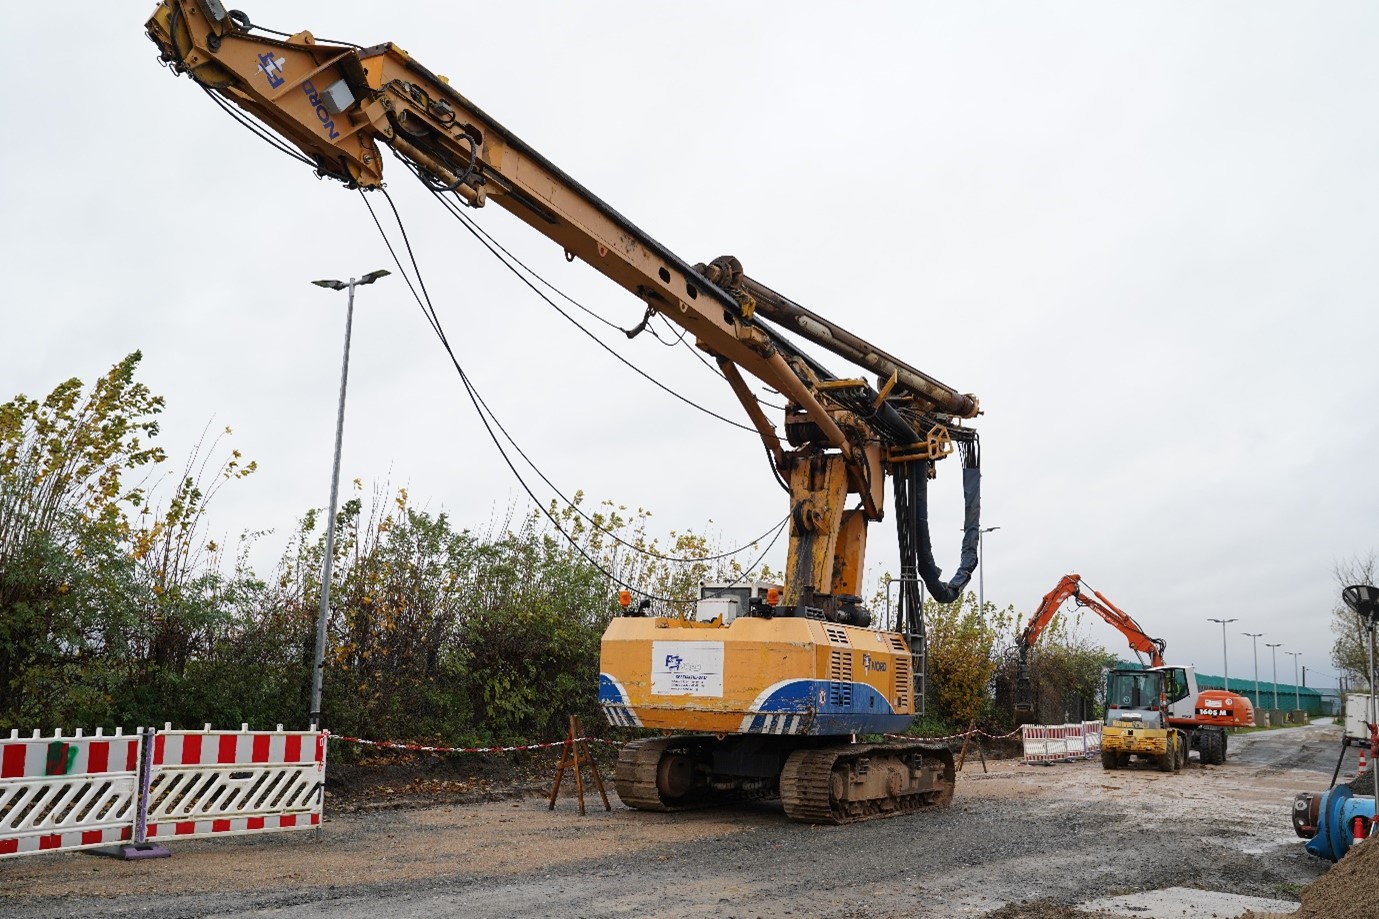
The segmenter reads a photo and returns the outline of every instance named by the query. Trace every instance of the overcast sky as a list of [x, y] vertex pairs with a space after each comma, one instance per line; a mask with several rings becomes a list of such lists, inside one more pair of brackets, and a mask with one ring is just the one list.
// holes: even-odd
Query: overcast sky
[[[1379, 548], [1376, 216], [1379, 212], [1379, 6], [1367, 3], [584, 3], [278, 2], [245, 7], [256, 24], [366, 44], [390, 39], [688, 262], [734, 253], [752, 276], [982, 402], [984, 500], [986, 600], [1029, 612], [1063, 574], [1075, 571], [1168, 642], [1168, 659], [1220, 674], [1223, 632], [1208, 617], [1226, 618], [1230, 676], [1253, 679], [1251, 632], [1260, 632], [1260, 678], [1272, 679], [1268, 641], [1300, 654], [1312, 685], [1336, 685], [1330, 655], [1335, 563]], [[300, 514], [327, 501], [346, 298], [308, 283], [393, 266], [358, 194], [323, 180], [238, 127], [190, 82], [160, 67], [142, 29], [152, 2], [67, 3], [2, 5], [0, 73], [11, 90], [9, 139], [0, 149], [4, 286], [0, 398], [42, 394], [72, 375], [89, 381], [135, 348], [145, 353], [141, 378], [168, 399], [161, 440], [178, 465], [208, 425], [261, 467], [215, 500], [213, 533], [269, 530], [254, 558], [269, 568]], [[529, 455], [561, 489], [651, 510], [660, 530], [708, 531], [727, 548], [756, 538], [788, 510], [755, 438], [669, 398], [594, 345], [494, 261], [389, 157], [386, 173], [433, 297], [467, 374]], [[397, 276], [357, 295], [342, 478], [408, 488], [416, 504], [478, 530], [528, 500], [487, 438], [442, 351]], [[640, 319], [641, 303], [492, 206], [474, 214], [484, 227], [567, 293], [624, 328]], [[695, 401], [738, 420], [736, 400], [687, 350], [613, 332], [603, 338], [623, 356]], [[940, 468], [934, 529], [939, 563], [951, 574], [959, 555], [960, 480], [956, 460]], [[870, 538], [869, 573], [897, 570], [892, 529], [880, 526]], [[1096, 620], [1086, 633], [1121, 652], [1119, 635]], [[1278, 654], [1279, 679], [1292, 682], [1293, 658]]]

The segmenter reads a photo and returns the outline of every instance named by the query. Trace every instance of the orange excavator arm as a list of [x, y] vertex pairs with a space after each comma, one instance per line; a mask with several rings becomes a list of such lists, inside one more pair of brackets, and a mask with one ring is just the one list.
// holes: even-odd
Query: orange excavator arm
[[1072, 573], [1064, 576], [1052, 590], [1044, 596], [1018, 639], [1019, 662], [1018, 666], [1016, 712], [1020, 713], [1033, 711], [1033, 707], [1028, 665], [1029, 651], [1066, 601], [1071, 598], [1078, 605], [1092, 610], [1126, 637], [1130, 648], [1138, 654], [1148, 655], [1151, 667], [1163, 666], [1165, 642], [1161, 639], [1150, 637], [1134, 619], [1097, 591], [1084, 584], [1078, 574]]

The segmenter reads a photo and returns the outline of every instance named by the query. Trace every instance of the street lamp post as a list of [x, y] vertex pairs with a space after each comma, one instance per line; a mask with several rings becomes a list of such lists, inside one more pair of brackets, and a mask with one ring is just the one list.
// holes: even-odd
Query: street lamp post
[[1247, 637], [1251, 637], [1253, 641], [1254, 667], [1255, 697], [1253, 701], [1256, 707], [1259, 706], [1260, 699], [1258, 673], [1257, 642], [1257, 638], [1262, 636], [1265, 633], [1242, 633]]
[[979, 529], [978, 564], [979, 586], [979, 609], [984, 615], [984, 555], [983, 546], [985, 533], [994, 531], [1000, 529], [998, 525]]
[[316, 280], [311, 283], [324, 288], [348, 291], [346, 324], [341, 372], [329, 508], [327, 520], [326, 542], [314, 658], [310, 720], [312, 730], [318, 730], [321, 724], [321, 705], [325, 646], [333, 566], [334, 541], [345, 405], [355, 287], [370, 284], [391, 273], [381, 269], [369, 273], [358, 279], [352, 278], [347, 282], [336, 280]]
[[[1367, 713], [1371, 725], [1379, 718], [1376, 707], [1375, 666], [1375, 640], [1376, 628], [1379, 624], [1379, 589], [1372, 585], [1352, 585], [1343, 589], [1343, 600], [1349, 608], [1366, 621], [1369, 641], [1369, 670], [1367, 675], [1368, 695]], [[1379, 770], [1378, 765], [1372, 769]]]
[[1294, 660], [1295, 678], [1295, 711], [1300, 710], [1300, 694], [1298, 686], [1298, 660], [1302, 652], [1285, 652], [1285, 654], [1292, 656]]
[[1223, 641], [1223, 675], [1224, 689], [1229, 692], [1228, 666], [1226, 652], [1226, 625], [1238, 620], [1235, 618], [1230, 618], [1226, 619], [1209, 617], [1209, 621], [1220, 623], [1222, 627]]
[[1266, 643], [1266, 646], [1272, 649], [1273, 659], [1273, 709], [1278, 711], [1277, 682], [1277, 649], [1283, 643]]

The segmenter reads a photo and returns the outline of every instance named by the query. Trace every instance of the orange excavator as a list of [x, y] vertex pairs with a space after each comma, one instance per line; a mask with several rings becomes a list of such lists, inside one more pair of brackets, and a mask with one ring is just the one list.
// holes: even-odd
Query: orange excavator
[[1188, 762], [1189, 750], [1198, 750], [1201, 764], [1218, 765], [1226, 761], [1227, 728], [1254, 726], [1254, 708], [1249, 698], [1227, 691], [1199, 691], [1193, 667], [1169, 666], [1164, 663], [1165, 641], [1148, 636], [1137, 622], [1103, 595], [1084, 584], [1077, 573], [1066, 575], [1042, 600], [1020, 637], [1016, 711], [1018, 721], [1032, 720], [1034, 710], [1028, 664], [1030, 649], [1065, 601], [1071, 598], [1080, 606], [1093, 610], [1125, 636], [1132, 651], [1149, 657], [1149, 665], [1141, 669], [1119, 668], [1108, 671], [1106, 685], [1106, 712], [1101, 739], [1103, 768], [1114, 769], [1127, 765], [1132, 758], [1156, 763], [1161, 771], [1176, 771]]
[[[1045, 595], [1020, 636], [1018, 643], [1018, 663], [1015, 710], [1018, 722], [1032, 720], [1034, 710], [1032, 684], [1029, 667], [1030, 652], [1039, 637], [1068, 599], [1072, 599], [1078, 606], [1091, 609], [1124, 635], [1137, 655], [1148, 655], [1150, 667], [1163, 667], [1165, 642], [1161, 639], [1149, 637], [1134, 619], [1101, 594], [1083, 583], [1079, 574], [1073, 573], [1064, 576], [1050, 592]], [[1084, 588], [1091, 593], [1083, 593]]]

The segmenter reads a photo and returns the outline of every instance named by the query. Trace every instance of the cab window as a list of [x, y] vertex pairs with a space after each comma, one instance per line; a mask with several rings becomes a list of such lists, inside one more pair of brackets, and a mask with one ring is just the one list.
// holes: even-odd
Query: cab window
[[1166, 672], [1167, 679], [1165, 688], [1167, 700], [1170, 705], [1188, 696], [1188, 683], [1186, 677], [1185, 670], [1181, 668], [1176, 668]]

